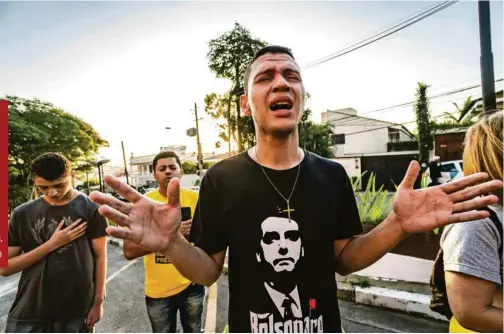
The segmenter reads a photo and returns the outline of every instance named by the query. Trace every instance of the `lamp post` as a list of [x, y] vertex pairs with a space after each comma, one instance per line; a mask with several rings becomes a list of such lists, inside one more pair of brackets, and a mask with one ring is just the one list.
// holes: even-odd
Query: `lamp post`
[[99, 180], [100, 192], [103, 192], [104, 189], [103, 188], [102, 178], [103, 170], [103, 165], [109, 162], [110, 160], [111, 159], [106, 159], [102, 158], [102, 159], [95, 163], [98, 168]]

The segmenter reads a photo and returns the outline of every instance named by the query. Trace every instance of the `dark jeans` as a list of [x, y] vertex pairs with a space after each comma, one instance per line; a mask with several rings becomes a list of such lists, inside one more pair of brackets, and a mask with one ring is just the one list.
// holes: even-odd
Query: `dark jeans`
[[5, 333], [93, 333], [95, 328], [89, 329], [85, 323], [85, 319], [83, 318], [81, 319], [72, 320], [68, 321], [48, 322], [34, 322], [14, 321], [7, 319], [7, 325], [6, 323]]
[[184, 333], [201, 333], [201, 322], [205, 290], [204, 286], [196, 284], [192, 284], [177, 295], [164, 298], [151, 298], [146, 295], [146, 302], [148, 315], [151, 323], [152, 329], [154, 333], [175, 333], [177, 328], [177, 311], [180, 311], [180, 319]]

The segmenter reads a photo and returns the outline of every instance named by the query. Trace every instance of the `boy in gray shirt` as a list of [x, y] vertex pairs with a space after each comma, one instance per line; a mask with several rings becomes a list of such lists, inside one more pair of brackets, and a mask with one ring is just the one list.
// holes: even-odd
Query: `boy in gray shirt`
[[42, 193], [41, 197], [15, 208], [11, 216], [8, 229], [8, 268], [0, 268], [0, 275], [8, 276], [22, 271], [15, 300], [9, 312], [5, 332], [88, 332], [93, 330], [95, 323], [99, 321], [103, 313], [103, 302], [105, 291], [106, 265], [106, 219], [98, 213], [98, 206], [86, 196], [72, 188], [73, 174], [70, 169], [70, 162], [60, 154], [47, 153], [38, 157], [32, 164], [32, 173], [36, 187]]

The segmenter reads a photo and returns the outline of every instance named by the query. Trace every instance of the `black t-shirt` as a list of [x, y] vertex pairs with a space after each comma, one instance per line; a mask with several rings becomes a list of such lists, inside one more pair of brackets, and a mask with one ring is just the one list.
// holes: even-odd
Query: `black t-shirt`
[[95, 266], [94, 255], [91, 240], [105, 236], [106, 219], [98, 213], [98, 205], [94, 203], [85, 195], [80, 194], [74, 199], [65, 205], [59, 206], [50, 205], [41, 197], [17, 207], [12, 214], [8, 229], [8, 245], [12, 247], [21, 247], [23, 253], [27, 253], [48, 241], [61, 221], [65, 221], [63, 228], [80, 218], [84, 222], [88, 223], [85, 235], [56, 250], [34, 265], [23, 270], [19, 283], [16, 297], [8, 316], [10, 321], [61, 321], [77, 319], [86, 316], [93, 302], [94, 296], [94, 270]]
[[[229, 322], [231, 332], [341, 332], [341, 326], [335, 277], [334, 241], [352, 237], [361, 233], [362, 229], [354, 196], [350, 181], [343, 167], [337, 163], [308, 152], [300, 165], [299, 179], [290, 201], [291, 222], [288, 216], [286, 202], [275, 190], [263, 173], [260, 166], [245, 152], [237, 156], [222, 161], [208, 170], [201, 184], [198, 206], [193, 220], [191, 239], [209, 255], [223, 251], [229, 246], [229, 287], [230, 291]], [[297, 166], [291, 169], [280, 171], [265, 168], [265, 172], [284, 197], [288, 198], [299, 170]]]

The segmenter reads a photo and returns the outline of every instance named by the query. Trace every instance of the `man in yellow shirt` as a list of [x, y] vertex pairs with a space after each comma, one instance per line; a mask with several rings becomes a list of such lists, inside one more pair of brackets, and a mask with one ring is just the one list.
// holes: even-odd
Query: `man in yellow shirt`
[[[203, 308], [204, 292], [204, 286], [194, 283], [182, 276], [170, 261], [160, 253], [143, 248], [130, 241], [125, 241], [123, 245], [124, 256], [129, 260], [143, 256], [144, 260], [146, 301], [147, 309], [153, 332], [158, 333], [175, 333], [177, 328], [177, 312], [180, 311], [181, 324], [184, 332], [201, 332], [201, 319]], [[181, 178], [183, 174], [179, 157], [174, 152], [169, 151], [160, 153], [153, 159], [153, 175], [160, 187], [146, 194], [146, 196], [156, 201], [164, 203], [168, 202], [167, 195], [167, 185], [173, 177]], [[193, 215], [198, 199], [198, 193], [181, 187], [180, 197], [182, 212], [182, 222], [179, 230], [185, 237], [189, 236]]]

